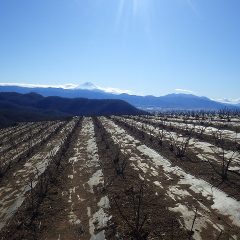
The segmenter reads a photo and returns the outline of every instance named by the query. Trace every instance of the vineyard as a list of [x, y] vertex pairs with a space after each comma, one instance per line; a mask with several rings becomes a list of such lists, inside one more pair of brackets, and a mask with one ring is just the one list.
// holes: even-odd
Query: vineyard
[[205, 115], [201, 116], [193, 116], [181, 114], [162, 114], [153, 116], [76, 117], [63, 121], [29, 122], [0, 130], [0, 240], [22, 239], [65, 240], [77, 239], [86, 240], [120, 239], [125, 240], [132, 239], [141, 240], [156, 239], [173, 240], [177, 239], [190, 240], [240, 240], [240, 118], [236, 116]]

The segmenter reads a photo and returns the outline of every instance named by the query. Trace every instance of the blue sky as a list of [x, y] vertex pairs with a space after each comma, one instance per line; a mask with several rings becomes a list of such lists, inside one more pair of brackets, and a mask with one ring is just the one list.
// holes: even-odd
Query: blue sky
[[111, 87], [130, 90], [135, 93], [161, 95], [173, 92], [180, 88], [199, 95], [203, 95], [213, 98], [240, 98], [240, 0], [234, 0], [33, 0], [0, 0], [0, 82], [11, 83], [9, 82], [44, 84], [58, 84], [91, 82], [102, 87]]

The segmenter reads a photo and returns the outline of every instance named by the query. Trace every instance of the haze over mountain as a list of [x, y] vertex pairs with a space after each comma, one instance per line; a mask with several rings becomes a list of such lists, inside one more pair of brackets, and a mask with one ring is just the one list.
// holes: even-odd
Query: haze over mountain
[[234, 108], [239, 106], [237, 105], [232, 105], [226, 102], [220, 102], [212, 100], [206, 97], [202, 97], [196, 96], [192, 94], [170, 94], [163, 96], [158, 97], [150, 95], [146, 96], [142, 96], [130, 94], [130, 92], [126, 90], [117, 89], [113, 88], [105, 88], [97, 86], [89, 82], [87, 82], [79, 85], [69, 84], [57, 86], [27, 85], [29, 84], [0, 84], [0, 92], [8, 92], [27, 93], [34, 92], [46, 97], [53, 96], [57, 96], [67, 98], [77, 98], [100, 99], [120, 99], [125, 101], [133, 105], [138, 108], [151, 110], [170, 109], [197, 110], [218, 110], [226, 107], [229, 108]]

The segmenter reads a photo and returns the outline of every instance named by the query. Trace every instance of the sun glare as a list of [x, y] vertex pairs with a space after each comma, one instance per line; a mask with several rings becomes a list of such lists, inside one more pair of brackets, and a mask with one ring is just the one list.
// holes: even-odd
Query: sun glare
[[118, 27], [122, 27], [126, 30], [129, 29], [129, 26], [137, 22], [141, 22], [142, 25], [143, 23], [143, 28], [148, 28], [147, 25], [149, 25], [149, 20], [151, 0], [119, 0], [117, 13], [116, 20], [116, 26]]
[[144, 8], [149, 1], [150, 3], [150, 0], [146, 1], [147, 0], [119, 0], [119, 12], [123, 14], [123, 11], [131, 11], [133, 16], [135, 16], [141, 13], [141, 12]]

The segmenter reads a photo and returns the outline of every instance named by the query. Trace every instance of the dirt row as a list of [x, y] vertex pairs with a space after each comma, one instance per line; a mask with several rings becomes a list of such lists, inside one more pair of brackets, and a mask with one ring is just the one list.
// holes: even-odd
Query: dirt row
[[[169, 206], [168, 209], [180, 214], [182, 227], [193, 231], [193, 239], [237, 239], [240, 237], [239, 226], [240, 218], [239, 214], [240, 206], [239, 202], [229, 197], [223, 192], [204, 181], [185, 172], [182, 168], [175, 166], [167, 159], [155, 151], [143, 144], [130, 135], [125, 131], [110, 120], [103, 118], [102, 122], [116, 144], [120, 145], [124, 153], [130, 155], [132, 163], [143, 179], [153, 185], [155, 184], [161, 192], [160, 196], [167, 200], [169, 204], [174, 201], [174, 207]], [[193, 227], [192, 226], [192, 219], [197, 218]]]
[[[104, 192], [104, 179], [99, 160], [98, 151], [95, 137], [93, 121], [89, 118], [84, 118], [82, 122], [78, 124], [69, 140], [69, 144], [61, 154], [61, 158], [59, 166], [55, 172], [55, 179], [49, 183], [48, 189], [44, 197], [38, 206], [38, 210], [35, 214], [34, 221], [30, 221], [28, 225], [18, 228], [13, 224], [10, 229], [17, 229], [15, 234], [6, 234], [6, 239], [97, 239], [105, 239], [107, 224], [111, 218], [108, 214], [109, 202], [108, 198]], [[25, 211], [25, 218], [28, 218], [31, 213]]]
[[[144, 123], [144, 121], [139, 121], [127, 118], [115, 117], [111, 117], [118, 121], [122, 121], [140, 130], [156, 137], [163, 142], [163, 141], [167, 141], [172, 145], [172, 148], [179, 148], [177, 155], [184, 155], [184, 150], [190, 150], [195, 156], [203, 161], [207, 161], [214, 169], [216, 163], [220, 165], [224, 164], [222, 168], [224, 178], [227, 178], [227, 174], [228, 170], [235, 174], [240, 176], [240, 152], [233, 143], [232, 150], [226, 150], [226, 146], [224, 141], [223, 143], [221, 139], [214, 145], [201, 139], [194, 137], [192, 133], [190, 132], [183, 134], [177, 130], [166, 130], [163, 126], [159, 126], [150, 122], [151, 123]], [[225, 169], [225, 165], [228, 166]], [[227, 172], [225, 171], [227, 168]]]
[[103, 190], [104, 184], [104, 179], [99, 159], [94, 130], [94, 126], [91, 118], [84, 118], [82, 122], [82, 127], [77, 129], [75, 134], [75, 138], [70, 149], [71, 153], [66, 161], [66, 167], [61, 176], [60, 184], [57, 189], [55, 187], [56, 194], [52, 196], [51, 200], [45, 203], [44, 209], [46, 209], [48, 204], [54, 210], [49, 212], [47, 218], [42, 219], [42, 224], [43, 232], [39, 239], [105, 239], [105, 229], [110, 218], [108, 214], [109, 201]]
[[[21, 207], [25, 208], [26, 202], [30, 201], [29, 200], [29, 196], [32, 196], [34, 188], [39, 185], [39, 180], [41, 187], [43, 182], [40, 181], [42, 175], [44, 175], [45, 171], [64, 146], [64, 144], [75, 125], [77, 120], [73, 119], [66, 124], [63, 128], [38, 150], [38, 152], [31, 157], [25, 159], [25, 164], [18, 164], [12, 173], [3, 178], [0, 184], [0, 197], [1, 201], [0, 208], [0, 229], [3, 229], [3, 233], [9, 232], [8, 225], [12, 223], [12, 221], [21, 225], [24, 223], [18, 223], [19, 216], [15, 217]], [[6, 227], [6, 231], [2, 228]]]
[[208, 127], [214, 127], [220, 129], [224, 129], [232, 131], [239, 133], [240, 131], [240, 120], [236, 121], [232, 120], [230, 122], [226, 120], [224, 121], [222, 121], [211, 118], [203, 120], [201, 119], [194, 119], [196, 118], [191, 119], [183, 118], [165, 117], [153, 116], [155, 117], [147, 117], [151, 119], [152, 119], [156, 118], [160, 120], [172, 122], [181, 123], [185, 123], [198, 125]]
[[151, 124], [156, 127], [159, 127], [163, 128], [168, 131], [174, 131], [178, 133], [183, 135], [187, 135], [191, 134], [194, 137], [200, 140], [202, 140], [211, 144], [218, 144], [218, 140], [222, 140], [223, 145], [226, 150], [236, 150], [240, 151], [240, 145], [239, 138], [240, 140], [240, 135], [232, 131], [222, 129], [222, 130], [215, 128], [210, 127], [206, 128], [203, 126], [196, 126], [189, 124], [185, 126], [185, 125], [181, 127], [180, 125], [165, 121], [153, 119], [148, 119], [144, 117], [130, 117], [130, 119], [134, 119], [138, 121], [140, 121], [147, 124]]
[[215, 161], [211, 162], [205, 160], [205, 161], [196, 154], [196, 151], [192, 151], [191, 146], [190, 146], [183, 157], [177, 157], [175, 152], [172, 151], [172, 147], [170, 142], [166, 140], [160, 141], [159, 137], [151, 132], [151, 134], [147, 131], [142, 130], [135, 126], [130, 125], [125, 122], [118, 119], [116, 123], [122, 127], [128, 132], [142, 142], [164, 156], [170, 160], [173, 164], [182, 168], [187, 172], [192, 174], [197, 177], [203, 179], [209, 183], [213, 186], [217, 187], [231, 196], [240, 201], [240, 176], [234, 172], [228, 171], [228, 180], [224, 181], [222, 180], [222, 176], [220, 175], [222, 168], [221, 164]]
[[44, 123], [39, 123], [32, 125], [24, 131], [20, 133], [15, 136], [13, 135], [8, 138], [5, 138], [4, 141], [1, 142], [0, 151], [1, 155], [4, 155], [5, 153], [17, 148], [18, 148], [18, 145], [24, 142], [30, 141], [41, 133], [44, 129], [48, 128], [53, 125], [57, 123], [55, 122], [48, 122]]
[[133, 152], [126, 154], [125, 149], [114, 141], [111, 133], [108, 132], [109, 126], [105, 124], [104, 119], [101, 118], [95, 121], [95, 126], [99, 151], [102, 161], [104, 177], [105, 177], [105, 189], [110, 201], [112, 219], [111, 238], [106, 239], [191, 239], [191, 232], [186, 229], [180, 228], [179, 218], [177, 214], [168, 210], [169, 201], [161, 197], [161, 193], [157, 187], [149, 181], [145, 181], [136, 168], [131, 164], [131, 160]]
[[27, 160], [26, 159], [32, 156], [37, 153], [42, 146], [47, 143], [49, 139], [50, 139], [60, 131], [67, 123], [68, 122], [53, 122], [53, 124], [51, 124], [46, 128], [42, 129], [39, 133], [32, 137], [31, 137], [26, 141], [21, 142], [14, 148], [1, 154], [0, 159], [0, 181], [2, 181], [2, 178], [8, 173], [10, 169], [14, 168], [15, 165], [19, 163], [23, 163]]
[[135, 239], [139, 240], [156, 239], [172, 240], [176, 239], [219, 240], [231, 239], [235, 240], [240, 238], [240, 205], [235, 199], [230, 197], [222, 191], [212, 186], [191, 171], [194, 166], [197, 173], [202, 165], [194, 165], [195, 161], [191, 162], [188, 158], [184, 158], [179, 162], [165, 143], [160, 146], [158, 139], [130, 126], [118, 124], [104, 117], [92, 118], [74, 119], [64, 125], [62, 129], [45, 144], [39, 148], [37, 153], [25, 159], [22, 164], [17, 164], [3, 180], [0, 184], [0, 227], [0, 239], [5, 240], [21, 239], [68, 240], [76, 239], [87, 240], [122, 240]]
[[178, 130], [172, 131], [174, 130], [166, 130], [163, 126], [159, 126], [150, 122], [151, 123], [145, 123], [141, 120], [139, 121], [127, 118], [117, 117], [112, 117], [112, 119], [116, 119], [118, 121], [122, 121], [143, 131], [152, 135], [159, 137], [159, 140], [164, 141], [169, 141], [175, 145], [183, 146], [186, 141], [186, 147], [191, 149], [197, 156], [199, 158], [206, 161], [206, 159], [210, 161], [216, 161], [221, 163], [224, 156], [226, 156], [226, 159], [231, 159], [231, 165], [230, 169], [235, 169], [235, 171], [240, 170], [239, 166], [240, 160], [240, 152], [236, 148], [236, 146], [234, 150], [226, 150], [224, 142], [223, 144], [216, 142], [215, 145], [198, 138], [194, 137], [192, 133], [190, 132], [181, 135]]
[[23, 132], [25, 132], [33, 125], [35, 124], [31, 122], [30, 123], [26, 123], [18, 125], [19, 126], [11, 127], [3, 129], [0, 130], [0, 142], [4, 142], [5, 140], [6, 139], [7, 139], [11, 137], [16, 136], [22, 133]]
[[[75, 128], [68, 145], [61, 154], [61, 158], [58, 168], [53, 160], [41, 176], [38, 183], [32, 191], [28, 188], [28, 195], [22, 206], [3, 230], [0, 239], [93, 239], [103, 240], [108, 239], [176, 239], [180, 236], [184, 239], [188, 239], [190, 232], [180, 228], [180, 224], [177, 220], [177, 214], [169, 211], [166, 207], [168, 202], [158, 197], [155, 187], [150, 184], [145, 183], [139, 176], [138, 172], [129, 163], [129, 158], [124, 156], [121, 152], [120, 147], [114, 144], [109, 135], [97, 119], [84, 118], [82, 123]], [[126, 171], [121, 171], [120, 162], [125, 159], [128, 165]], [[50, 173], [56, 177], [49, 179], [49, 168], [52, 169]], [[116, 162], [116, 157], [122, 158]], [[32, 200], [34, 203], [34, 209], [33, 211]], [[10, 190], [7, 194], [9, 199]], [[159, 216], [155, 217], [158, 211]], [[51, 163], [55, 164], [51, 168]]]

